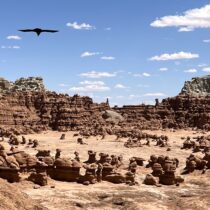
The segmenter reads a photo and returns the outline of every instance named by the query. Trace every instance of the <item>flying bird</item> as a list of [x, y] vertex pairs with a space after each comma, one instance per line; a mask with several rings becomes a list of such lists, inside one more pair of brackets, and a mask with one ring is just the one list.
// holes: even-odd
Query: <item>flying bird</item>
[[49, 30], [38, 28], [34, 28], [36, 29], [23, 29], [18, 31], [25, 32], [35, 32], [38, 36], [43, 32], [54, 33], [59, 31], [57, 30]]

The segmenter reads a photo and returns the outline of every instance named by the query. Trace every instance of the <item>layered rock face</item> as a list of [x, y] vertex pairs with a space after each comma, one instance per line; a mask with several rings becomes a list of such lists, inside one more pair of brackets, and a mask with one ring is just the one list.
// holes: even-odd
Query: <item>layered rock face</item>
[[0, 126], [8, 128], [15, 128], [21, 132], [33, 130], [36, 131], [48, 129], [53, 129], [62, 131], [69, 130], [73, 130], [78, 129], [86, 125], [92, 121], [98, 121], [103, 120], [102, 115], [102, 111], [109, 109], [109, 105], [106, 103], [99, 104], [93, 103], [92, 99], [88, 97], [81, 97], [77, 95], [71, 97], [67, 95], [57, 93], [44, 90], [44, 86], [42, 83], [42, 79], [38, 78], [34, 78], [24, 79], [23, 78], [10, 85], [5, 81], [1, 83], [5, 85], [0, 86], [1, 91], [0, 96]]
[[196, 127], [202, 129], [210, 130], [210, 76], [199, 78], [195, 78], [190, 82], [186, 82], [181, 92], [178, 96], [170, 98], [164, 99], [160, 104], [157, 99], [155, 107], [150, 105], [126, 106], [120, 107], [115, 107], [114, 110], [122, 115], [126, 119], [123, 123], [132, 126], [136, 126], [145, 129], [173, 128], [178, 129], [191, 127], [192, 128]]
[[88, 97], [81, 97], [76, 95], [72, 97], [68, 96], [69, 95], [58, 94], [54, 92], [11, 92], [13, 93], [1, 94], [0, 99], [0, 126], [11, 128], [16, 128], [18, 129], [39, 131], [40, 130], [51, 129], [63, 131], [79, 129], [80, 128], [95, 120], [99, 122], [103, 120], [102, 115], [102, 111], [109, 109], [109, 105], [105, 103], [99, 104], [93, 103], [92, 99]]
[[178, 129], [191, 127], [192, 128], [196, 127], [201, 129], [205, 129], [210, 130], [210, 97], [195, 97], [184, 95], [178, 95], [180, 96], [165, 99], [160, 103], [156, 106], [143, 105], [135, 106], [124, 106], [120, 108], [116, 107], [113, 109], [123, 115], [125, 119], [124, 123], [131, 126], [135, 126], [139, 127], [143, 129], [152, 129], [169, 128], [173, 128]]
[[[205, 91], [206, 96], [196, 96], [187, 91], [187, 86], [192, 87], [195, 79], [190, 83], [186, 83], [180, 94], [175, 97], [164, 99], [160, 104], [157, 100], [155, 106], [149, 105], [126, 106], [120, 107], [114, 107], [111, 111], [108, 102], [99, 104], [94, 103], [90, 97], [81, 97], [77, 95], [71, 96], [56, 93], [45, 90], [42, 79], [38, 77], [35, 78], [31, 77], [26, 79], [22, 78], [13, 83], [0, 78], [0, 127], [10, 128], [14, 128], [22, 133], [33, 131], [37, 132], [48, 129], [63, 131], [72, 130], [82, 130], [85, 128], [92, 128], [94, 126], [98, 128], [106, 124], [110, 124], [116, 123], [123, 127], [136, 127], [142, 129], [149, 129], [172, 128], [178, 129], [183, 128], [194, 127], [202, 129], [210, 130], [210, 105], [209, 84], [208, 80], [209, 76], [202, 78], [200, 83], [196, 82], [197, 86], [203, 90], [202, 95]], [[205, 83], [204, 88], [201, 84]]]
[[181, 94], [186, 94], [192, 96], [210, 96], [210, 75], [208, 75], [206, 76], [198, 78], [200, 77], [191, 78], [193, 79], [190, 81], [186, 81], [183, 88], [182, 87]]

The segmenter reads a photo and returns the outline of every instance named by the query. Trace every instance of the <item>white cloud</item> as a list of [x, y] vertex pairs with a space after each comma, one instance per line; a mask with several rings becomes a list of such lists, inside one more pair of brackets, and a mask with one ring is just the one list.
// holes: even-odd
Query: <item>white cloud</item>
[[111, 29], [111, 27], [109, 27], [105, 28], [106, 31], [110, 31]]
[[123, 89], [128, 88], [122, 84], [116, 84], [115, 87], [117, 89]]
[[91, 52], [85, 51], [87, 52], [83, 52], [80, 57], [82, 58], [87, 57], [89, 57], [101, 54], [103, 53], [97, 52]]
[[78, 24], [77, 22], [70, 23], [70, 22], [66, 24], [67, 26], [72, 28], [76, 30], [90, 30], [97, 29], [95, 27], [89, 24], [85, 23]]
[[105, 84], [103, 81], [84, 81], [80, 82], [80, 84], [82, 86], [75, 87], [71, 87], [69, 90], [69, 91], [74, 92], [90, 92], [88, 93], [95, 92], [102, 92], [110, 90], [111, 89], [107, 86]]
[[210, 4], [208, 4], [203, 7], [199, 8], [197, 8], [185, 11], [183, 14], [184, 15], [171, 15], [162, 17], [157, 19], [150, 24], [153, 27], [162, 27], [160, 28], [167, 27], [175, 27], [179, 28], [178, 32], [187, 32], [195, 30], [197, 28], [210, 28]]
[[73, 87], [69, 89], [69, 91], [76, 92], [101, 92], [105, 91], [110, 90], [110, 88], [106, 86], [90, 85], [87, 86]]
[[206, 64], [199, 64], [198, 67], [203, 68], [201, 67], [206, 67], [208, 65]]
[[109, 56], [102, 56], [101, 59], [104, 60], [115, 60], [115, 57]]
[[89, 81], [88, 80], [80, 82], [81, 85], [98, 85], [102, 86], [106, 84], [102, 81]]
[[203, 40], [204, 43], [210, 43], [210, 39], [205, 39], [207, 40]]
[[187, 59], [199, 58], [199, 55], [197, 54], [193, 54], [189, 52], [185, 52], [181, 51], [181, 52], [171, 54], [167, 54], [167, 53], [157, 56], [154, 56], [149, 59], [152, 61], [163, 61], [172, 60]]
[[13, 35], [11, 35], [6, 37], [8, 38], [6, 39], [11, 40], [19, 40], [23, 39], [19, 36]]
[[152, 75], [150, 74], [145, 72], [143, 73], [136, 73], [132, 75], [135, 77], [150, 77]]
[[1, 46], [2, 49], [20, 49], [20, 46]]
[[158, 96], [161, 97], [166, 96], [166, 94], [162, 93], [147, 93], [142, 96], [144, 96], [148, 97], [146, 96], [151, 97], [155, 97], [153, 96], [158, 97]]
[[210, 72], [210, 67], [206, 67], [201, 70], [205, 72]]
[[197, 73], [197, 70], [195, 69], [188, 69], [190, 70], [186, 70], [183, 72], [190, 73]]
[[150, 77], [151, 75], [151, 74], [144, 72], [142, 75], [145, 77]]
[[178, 30], [180, 32], [190, 32], [194, 30], [193, 28], [183, 27]]
[[110, 77], [115, 77], [117, 75], [114, 71], [114, 73], [104, 72], [90, 71], [91, 72], [81, 73], [80, 76], [90, 78], [95, 78]]
[[163, 72], [166, 71], [168, 71], [168, 68], [163, 67], [163, 68], [158, 69]]

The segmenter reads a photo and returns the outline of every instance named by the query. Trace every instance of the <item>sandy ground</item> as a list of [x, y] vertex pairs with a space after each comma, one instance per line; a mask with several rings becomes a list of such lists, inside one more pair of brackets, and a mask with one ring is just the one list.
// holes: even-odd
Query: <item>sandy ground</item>
[[[144, 167], [139, 167], [137, 173], [136, 179], [140, 185], [132, 186], [128, 186], [124, 184], [114, 184], [106, 182], [99, 183], [87, 186], [75, 183], [61, 182], [53, 180], [49, 180], [49, 185], [36, 189], [33, 188], [34, 184], [27, 181], [15, 184], [31, 197], [37, 200], [49, 209], [54, 210], [80, 209], [95, 210], [99, 209], [106, 210], [112, 209], [137, 210], [182, 210], [180, 209], [191, 210], [195, 209], [210, 210], [210, 169], [205, 174], [201, 174], [201, 171], [197, 171], [189, 175], [184, 175], [185, 182], [179, 186], [165, 186], [159, 187], [151, 186], [147, 186], [142, 183], [147, 173], [151, 173], [151, 170]], [[40, 134], [27, 135], [25, 138], [38, 139], [40, 145], [36, 150], [22, 146], [18, 148], [32, 154], [36, 154], [38, 149], [47, 149], [51, 150], [51, 155], [55, 155], [56, 148], [62, 149], [61, 157], [69, 157], [74, 158], [74, 152], [78, 151], [80, 155], [81, 161], [86, 161], [88, 158], [87, 150], [93, 150], [98, 153], [103, 152], [110, 154], [123, 155], [125, 167], [128, 163], [130, 158], [134, 156], [143, 158], [147, 161], [151, 154], [162, 155], [167, 155], [171, 157], [177, 157], [181, 163], [177, 171], [177, 175], [182, 171], [185, 165], [186, 158], [191, 154], [191, 150], [181, 150], [182, 143], [181, 136], [195, 136], [202, 135], [202, 133], [195, 134], [191, 131], [180, 130], [175, 132], [165, 131], [145, 131], [145, 132], [159, 135], [161, 134], [169, 136], [169, 144], [172, 151], [166, 151], [167, 148], [162, 148], [158, 147], [152, 142], [150, 147], [146, 146], [135, 148], [128, 148], [124, 147], [124, 142], [128, 139], [115, 140], [116, 136], [108, 136], [102, 141], [100, 137], [94, 138], [93, 137], [84, 140], [88, 145], [81, 145], [77, 144], [77, 137], [73, 137], [74, 132], [66, 132], [66, 140], [59, 140], [61, 133], [51, 131]], [[209, 132], [204, 135], [210, 135]], [[203, 156], [203, 154], [196, 153]]]

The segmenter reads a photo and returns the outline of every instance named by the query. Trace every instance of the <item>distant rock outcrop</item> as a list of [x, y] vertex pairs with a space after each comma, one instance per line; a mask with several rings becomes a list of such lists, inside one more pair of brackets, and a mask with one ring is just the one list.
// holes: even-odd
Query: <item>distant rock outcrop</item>
[[210, 96], [210, 75], [209, 75], [202, 77], [196, 77], [191, 79], [193, 80], [189, 81], [186, 81], [183, 88], [182, 89], [180, 94], [183, 94], [193, 96]]
[[9, 92], [22, 91], [34, 91], [36, 92], [45, 91], [45, 88], [43, 83], [43, 79], [40, 77], [31, 77], [27, 78], [21, 78], [15, 81], [16, 82], [11, 82], [4, 79], [5, 78], [0, 78], [0, 92], [6, 92], [11, 91]]

